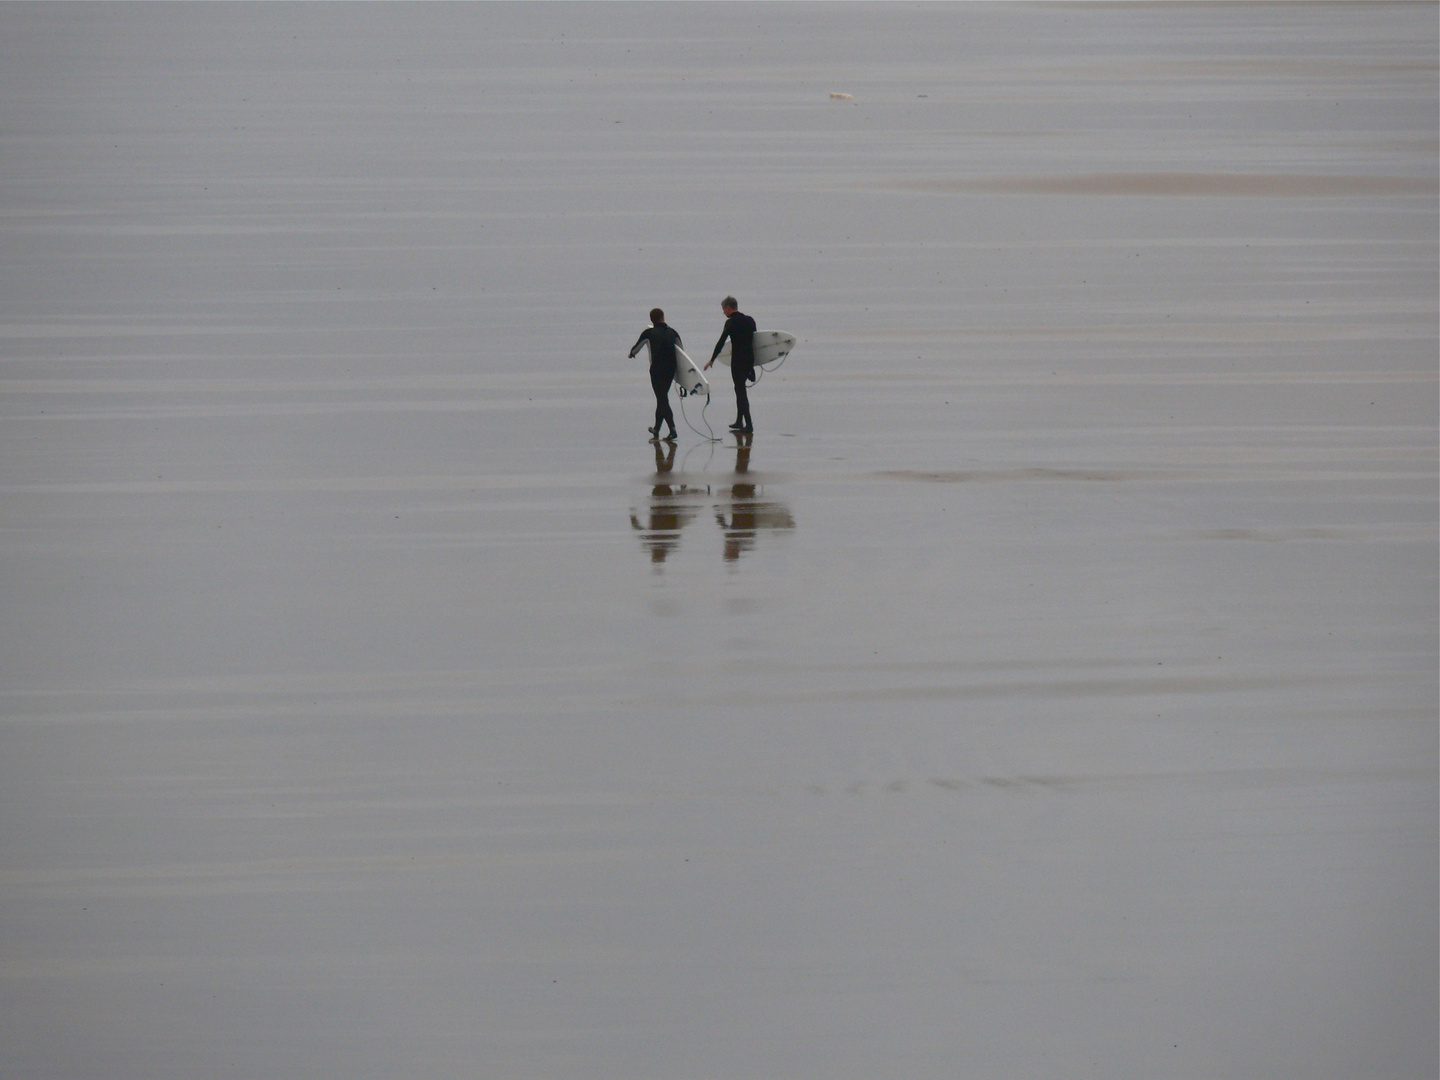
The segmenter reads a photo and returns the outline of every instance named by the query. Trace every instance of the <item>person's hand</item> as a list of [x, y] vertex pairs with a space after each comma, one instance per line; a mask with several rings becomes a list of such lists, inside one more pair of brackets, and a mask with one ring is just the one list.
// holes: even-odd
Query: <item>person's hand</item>
[[714, 363], [713, 357], [704, 367], [702, 370], [708, 370]]

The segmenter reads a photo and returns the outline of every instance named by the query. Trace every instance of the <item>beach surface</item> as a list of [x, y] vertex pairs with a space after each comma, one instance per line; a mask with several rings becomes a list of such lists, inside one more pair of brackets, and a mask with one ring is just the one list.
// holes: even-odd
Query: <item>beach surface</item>
[[[377, 5], [4, 5], [0, 13], [0, 1076], [7, 1080], [586, 1078], [1434, 1078], [1437, 1055], [1437, 365], [1440, 361], [1440, 112], [1435, 5]], [[679, 444], [653, 444], [646, 361], [626, 354], [658, 305], [695, 357], [709, 357], [727, 292], [764, 328], [795, 334], [795, 352], [752, 389], [754, 437], [731, 436], [729, 371], [716, 367], [713, 399], [678, 402]]]

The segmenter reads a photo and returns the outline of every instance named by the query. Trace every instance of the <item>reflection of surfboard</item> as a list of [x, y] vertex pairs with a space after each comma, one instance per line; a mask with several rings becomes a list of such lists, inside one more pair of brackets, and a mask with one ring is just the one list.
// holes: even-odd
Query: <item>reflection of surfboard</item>
[[[785, 358], [794, 346], [796, 340], [793, 335], [778, 331], [756, 331], [753, 337], [753, 349], [756, 367], [762, 367]], [[731, 342], [727, 337], [715, 361], [729, 366], [731, 359]]]
[[682, 348], [677, 345], [675, 350], [677, 362], [675, 381], [678, 385], [682, 396], [701, 395], [709, 397], [709, 384], [700, 369]]

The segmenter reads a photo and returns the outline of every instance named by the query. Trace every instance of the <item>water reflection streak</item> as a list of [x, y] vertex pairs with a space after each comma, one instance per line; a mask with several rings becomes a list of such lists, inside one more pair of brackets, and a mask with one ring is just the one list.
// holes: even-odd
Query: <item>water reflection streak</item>
[[787, 506], [779, 500], [764, 497], [763, 489], [749, 472], [753, 436], [749, 433], [736, 433], [734, 474], [729, 484], [715, 487], [687, 482], [674, 472], [676, 449], [675, 443], [655, 444], [655, 472], [652, 478], [647, 521], [643, 522], [633, 509], [629, 519], [658, 570], [678, 548], [681, 530], [694, 519], [706, 501], [710, 501], [715, 520], [723, 536], [722, 558], [728, 563], [737, 563], [743, 553], [754, 549], [760, 532], [793, 529], [796, 523]]

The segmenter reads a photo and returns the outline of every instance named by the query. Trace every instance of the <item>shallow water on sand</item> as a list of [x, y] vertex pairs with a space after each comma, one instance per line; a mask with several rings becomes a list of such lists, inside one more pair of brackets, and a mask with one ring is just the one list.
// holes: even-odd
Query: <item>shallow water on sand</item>
[[[1, 11], [0, 561], [6, 593], [0, 641], [0, 1030], [9, 1076], [124, 1077], [1427, 1076], [1437, 1072], [1437, 57], [1433, 5], [380, 7], [11, 7]], [[708, 409], [686, 400], [678, 444], [652, 444], [645, 362], [624, 355], [658, 303], [698, 357], [718, 335], [727, 291], [764, 327], [796, 334], [796, 352], [753, 390], [755, 436], [698, 437], [733, 416], [724, 371]]]

